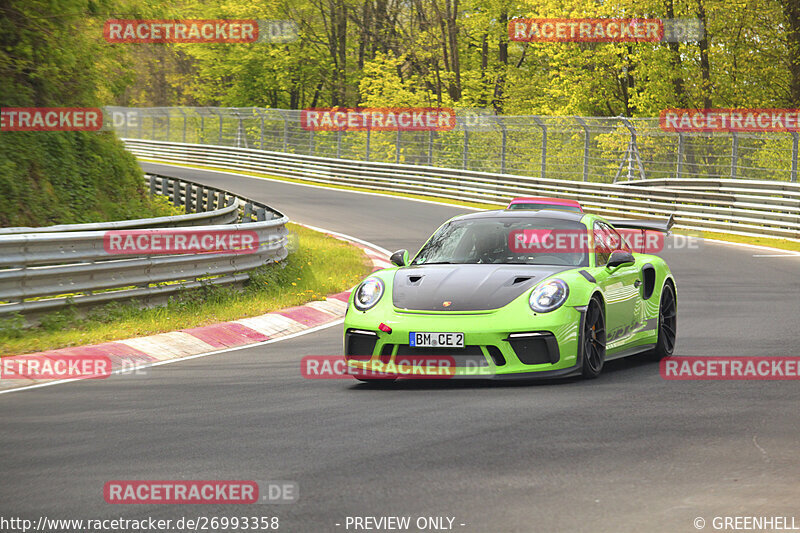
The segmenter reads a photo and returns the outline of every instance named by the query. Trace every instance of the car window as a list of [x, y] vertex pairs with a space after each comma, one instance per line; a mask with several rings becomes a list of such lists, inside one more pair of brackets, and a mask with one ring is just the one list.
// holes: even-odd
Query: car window
[[612, 252], [617, 250], [621, 250], [630, 252], [631, 250], [628, 244], [614, 228], [604, 222], [596, 221], [594, 225], [594, 248], [596, 260], [596, 266], [605, 266], [607, 263]]
[[456, 264], [512, 264], [588, 266], [588, 232], [585, 225], [577, 221], [552, 218], [516, 217], [512, 218], [498, 217], [453, 220], [440, 228], [422, 248], [412, 263], [416, 265], [441, 263]]
[[609, 247], [610, 236], [605, 225], [595, 221], [594, 228], [594, 247], [596, 267], [605, 266], [609, 259], [612, 250], [610, 246]]

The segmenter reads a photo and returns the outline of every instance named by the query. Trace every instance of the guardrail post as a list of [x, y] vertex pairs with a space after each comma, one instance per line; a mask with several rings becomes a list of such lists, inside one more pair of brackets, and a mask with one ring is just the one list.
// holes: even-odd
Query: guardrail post
[[165, 141], [169, 141], [170, 139], [170, 120], [171, 116], [169, 110], [170, 109], [165, 109], [164, 112], [166, 124], [165, 131]]
[[683, 161], [684, 152], [685, 148], [685, 140], [683, 132], [678, 132], [678, 147], [676, 167], [676, 178], [679, 179], [682, 177]]
[[429, 130], [428, 135], [427, 158], [427, 165], [432, 167], [433, 163], [433, 156], [434, 134], [434, 130]]
[[187, 214], [192, 213], [194, 200], [193, 197], [195, 189], [195, 186], [187, 182], [185, 188], [185, 211]]
[[798, 138], [800, 135], [796, 132], [791, 132], [793, 140], [792, 157], [792, 163], [790, 181], [793, 182], [797, 182], [798, 174]]
[[635, 128], [627, 118], [622, 116], [618, 117], [629, 131], [630, 138], [628, 146], [615, 176], [613, 182], [616, 183], [627, 161], [627, 179], [630, 181], [633, 177], [633, 163], [635, 158], [640, 175], [640, 179], [645, 179], [645, 174], [638, 150], [637, 134]]
[[540, 173], [541, 175], [540, 177], [544, 179], [546, 176], [546, 166], [547, 144], [547, 127], [538, 117], [534, 116], [533, 119], [542, 130], [541, 157]]
[[501, 151], [500, 155], [501, 161], [500, 160], [501, 171], [502, 175], [506, 173], [507, 147], [507, 129], [505, 124], [502, 118], [496, 118], [501, 127]]
[[401, 131], [399, 125], [396, 134], [396, 164], [399, 164], [401, 159], [400, 157], [401, 143]]
[[466, 170], [468, 167], [469, 145], [469, 132], [467, 128], [466, 130], [466, 125], [464, 125], [464, 136], [462, 154], [462, 168]]
[[240, 110], [236, 108], [233, 113], [237, 120], [237, 126], [236, 141], [235, 148], [241, 148], [242, 142], [245, 148], [249, 149], [249, 145], [248, 141], [246, 128], [244, 126], [244, 119]]
[[284, 122], [283, 127], [283, 149], [282, 147], [283, 152], [288, 152], [288, 119], [282, 110], [278, 110]]
[[264, 148], [264, 116], [265, 115], [261, 114], [260, 110], [256, 110], [259, 115], [260, 121], [260, 148], [263, 152]]
[[181, 108], [177, 108], [177, 110], [181, 113], [183, 121], [182, 138], [182, 143], [186, 143], [187, 120], [187, 117], [185, 111]]
[[738, 137], [737, 132], [733, 131], [731, 132], [732, 138], [731, 161], [731, 166], [730, 175], [731, 179], [736, 177], [738, 160]]
[[156, 177], [151, 175], [148, 175], [149, 185], [149, 192], [151, 198], [157, 194], [156, 183]]
[[180, 205], [180, 182], [176, 179], [172, 179], [171, 182], [173, 187], [172, 196], [173, 205], [178, 206]]
[[583, 181], [588, 182], [589, 157], [590, 139], [590, 132], [588, 126], [582, 118], [576, 116], [575, 119], [580, 124], [583, 129], [584, 133], [584, 140], [583, 163]]

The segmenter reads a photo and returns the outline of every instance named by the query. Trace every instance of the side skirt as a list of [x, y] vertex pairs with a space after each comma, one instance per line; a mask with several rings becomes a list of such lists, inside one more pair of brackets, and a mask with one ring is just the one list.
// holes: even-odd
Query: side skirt
[[651, 343], [649, 344], [641, 345], [629, 348], [624, 349], [610, 356], [607, 355], [605, 361], [611, 361], [638, 354], [652, 350], [656, 347], [656, 343]]

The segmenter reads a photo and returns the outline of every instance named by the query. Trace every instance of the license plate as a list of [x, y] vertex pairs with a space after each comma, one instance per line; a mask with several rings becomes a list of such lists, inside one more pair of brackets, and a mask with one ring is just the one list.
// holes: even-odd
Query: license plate
[[460, 348], [464, 348], [464, 334], [455, 332], [447, 333], [423, 332], [410, 332], [409, 337], [409, 345], [413, 347], [434, 348], [432, 347]]

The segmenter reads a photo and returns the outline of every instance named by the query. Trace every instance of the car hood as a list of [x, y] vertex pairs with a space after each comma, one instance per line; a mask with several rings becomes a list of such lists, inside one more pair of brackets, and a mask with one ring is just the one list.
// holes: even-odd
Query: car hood
[[568, 266], [498, 265], [469, 264], [467, 265], [423, 265], [400, 268], [395, 273], [392, 292], [393, 303], [398, 309], [425, 311], [473, 311], [498, 309], [508, 304], [548, 276], [575, 268]]

